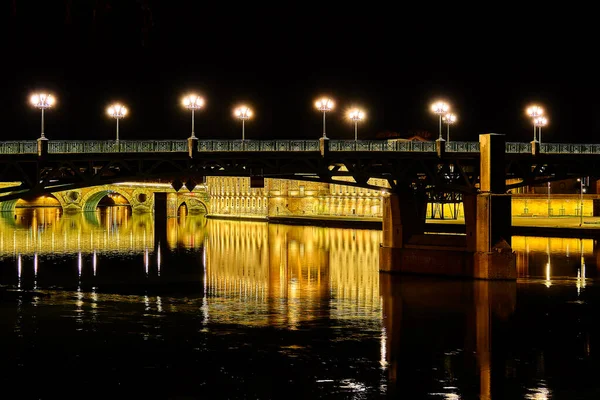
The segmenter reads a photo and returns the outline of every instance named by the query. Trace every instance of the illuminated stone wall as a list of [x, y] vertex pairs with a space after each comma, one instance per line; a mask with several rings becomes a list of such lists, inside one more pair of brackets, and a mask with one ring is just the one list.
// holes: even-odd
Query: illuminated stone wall
[[381, 218], [382, 214], [381, 205], [381, 195], [380, 191], [349, 186], [341, 184], [331, 184], [290, 180], [274, 179], [265, 179], [265, 188], [250, 188], [250, 179], [246, 177], [207, 177], [207, 185], [211, 207], [210, 215], [265, 218], [269, 216], [324, 216]]

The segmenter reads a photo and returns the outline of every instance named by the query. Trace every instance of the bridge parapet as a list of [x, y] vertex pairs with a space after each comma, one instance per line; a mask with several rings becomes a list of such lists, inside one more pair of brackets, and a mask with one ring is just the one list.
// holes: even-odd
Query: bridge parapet
[[[168, 153], [179, 152], [184, 153], [189, 151], [186, 138], [179, 140], [122, 140], [118, 142], [113, 140], [54, 140], [48, 141], [48, 154], [107, 153]], [[204, 140], [198, 139], [198, 152], [276, 152], [281, 151], [304, 152], [319, 152], [319, 140]], [[352, 151], [369, 152], [405, 152], [436, 153], [436, 141], [414, 141], [398, 139], [387, 140], [329, 140], [329, 152], [348, 152]], [[540, 153], [553, 154], [600, 154], [600, 144], [542, 143], [540, 147]], [[0, 141], [0, 154], [36, 154], [38, 150], [36, 139], [24, 141]], [[445, 151], [449, 153], [480, 153], [479, 142], [469, 142], [452, 141], [445, 143]], [[505, 153], [531, 154], [532, 150], [531, 143], [525, 142], [505, 142]]]

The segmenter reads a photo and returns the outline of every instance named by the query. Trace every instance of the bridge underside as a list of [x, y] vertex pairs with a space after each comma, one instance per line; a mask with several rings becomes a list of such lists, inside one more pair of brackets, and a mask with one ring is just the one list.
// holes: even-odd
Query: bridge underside
[[[0, 202], [48, 193], [127, 181], [168, 180], [186, 182], [186, 186], [200, 182], [207, 176], [260, 177], [332, 183], [393, 192], [398, 188], [408, 185], [420, 190], [442, 193], [477, 193], [479, 189], [480, 163], [480, 153], [387, 151], [357, 151], [331, 152], [324, 156], [317, 151], [258, 152], [240, 151], [226, 152], [207, 152], [190, 157], [186, 152], [160, 153], [146, 153], [48, 154], [40, 158], [36, 154], [4, 155], [0, 161], [0, 181], [19, 181], [21, 185], [0, 189]], [[583, 176], [590, 176], [592, 171], [600, 170], [600, 156], [590, 154], [564, 155], [542, 154], [535, 155], [518, 153], [505, 155], [503, 175], [512, 183], [506, 185], [506, 189]], [[373, 184], [373, 179], [384, 181], [386, 185]]]

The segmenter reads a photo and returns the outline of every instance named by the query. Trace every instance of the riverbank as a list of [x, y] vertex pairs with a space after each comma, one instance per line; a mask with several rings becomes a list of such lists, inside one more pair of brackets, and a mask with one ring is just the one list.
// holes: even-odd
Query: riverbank
[[[576, 237], [589, 238], [600, 237], [600, 217], [584, 217], [582, 221], [577, 217], [513, 217], [513, 234], [521, 236], [568, 237]], [[292, 225], [305, 225], [329, 227], [337, 227], [367, 229], [382, 229], [381, 219], [375, 218], [355, 218], [318, 216], [314, 217], [279, 217], [268, 217], [268, 222]], [[464, 219], [428, 220], [426, 222], [426, 232], [435, 233], [446, 233], [465, 234]]]

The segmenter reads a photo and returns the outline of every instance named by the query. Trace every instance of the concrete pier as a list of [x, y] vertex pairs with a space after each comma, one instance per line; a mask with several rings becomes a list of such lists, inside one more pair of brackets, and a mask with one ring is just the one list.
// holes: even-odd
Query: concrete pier
[[480, 134], [480, 185], [478, 194], [464, 194], [464, 202], [466, 235], [438, 235], [424, 234], [426, 198], [413, 190], [403, 189], [385, 197], [383, 204], [383, 232], [380, 250], [380, 271], [385, 272], [397, 272], [417, 274], [436, 275], [495, 280], [516, 280], [516, 259], [510, 244], [511, 236], [511, 197], [506, 194], [505, 173], [505, 136], [497, 134]]

